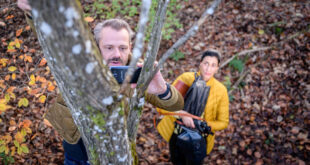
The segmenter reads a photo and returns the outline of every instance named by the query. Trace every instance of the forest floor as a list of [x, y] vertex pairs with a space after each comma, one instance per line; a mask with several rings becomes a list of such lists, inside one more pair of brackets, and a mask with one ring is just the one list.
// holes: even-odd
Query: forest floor
[[[166, 63], [162, 72], [167, 81], [171, 82], [181, 73], [189, 71], [197, 71], [200, 55], [204, 50], [212, 48], [222, 51], [222, 65], [227, 60], [240, 52], [267, 47], [264, 51], [251, 52], [237, 57], [228, 64], [222, 67], [216, 77], [226, 85], [230, 92], [230, 124], [225, 130], [216, 132], [214, 149], [204, 160], [205, 164], [308, 164], [310, 160], [310, 32], [310, 2], [306, 0], [285, 0], [231, 1], [225, 0], [216, 10], [214, 15], [207, 18], [197, 34], [186, 42], [179, 50], [185, 56], [178, 59], [169, 59]], [[47, 109], [55, 100], [57, 93], [57, 85], [52, 76], [44, 58], [39, 43], [27, 23], [23, 13], [17, 6], [15, 1], [4, 0], [0, 2], [0, 95], [0, 160], [11, 157], [2, 155], [1, 150], [8, 150], [17, 164], [63, 164], [63, 156], [62, 139], [53, 128], [46, 126], [43, 122], [43, 115]], [[137, 138], [137, 150], [140, 164], [169, 164], [169, 154], [168, 143], [161, 138], [153, 124], [153, 119], [156, 115], [158, 124], [160, 118], [153, 106], [146, 104], [142, 115]], [[171, 39], [162, 42], [159, 54], [163, 54], [199, 18], [206, 5], [206, 1], [194, 0], [189, 0], [183, 3], [178, 16], [183, 27], [175, 30]], [[94, 28], [96, 20], [89, 25]], [[240, 84], [234, 85], [242, 77]], [[14, 144], [14, 140], [20, 144]]]

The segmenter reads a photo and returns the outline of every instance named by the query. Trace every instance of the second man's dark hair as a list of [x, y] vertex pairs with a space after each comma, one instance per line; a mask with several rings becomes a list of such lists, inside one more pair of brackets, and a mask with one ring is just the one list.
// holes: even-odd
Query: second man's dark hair
[[208, 56], [212, 57], [216, 57], [218, 61], [218, 65], [220, 62], [220, 56], [219, 52], [211, 50], [206, 50], [208, 51], [203, 52], [203, 54], [202, 54], [200, 62], [202, 62], [205, 57]]

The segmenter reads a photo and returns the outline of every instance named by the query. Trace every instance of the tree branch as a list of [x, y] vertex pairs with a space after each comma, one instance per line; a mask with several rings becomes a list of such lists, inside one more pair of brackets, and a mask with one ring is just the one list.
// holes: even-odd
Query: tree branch
[[169, 57], [172, 54], [182, 45], [191, 37], [195, 35], [201, 25], [205, 20], [208, 16], [213, 14], [216, 7], [220, 4], [221, 0], [215, 0], [211, 5], [209, 8], [207, 8], [198, 21], [196, 21], [192, 27], [170, 48], [164, 53], [162, 57], [159, 61], [158, 65], [154, 71], [150, 74], [150, 76], [144, 85], [143, 89], [148, 89], [145, 87], [147, 87], [154, 76], [159, 69], [160, 68], [162, 67], [164, 63]]
[[149, 75], [149, 69], [153, 69], [154, 62], [158, 51], [161, 37], [161, 32], [165, 17], [166, 9], [169, 2], [169, 0], [164, 3], [162, 0], [158, 3], [155, 21], [152, 31], [151, 38], [150, 42], [148, 46], [147, 57], [146, 63], [144, 64], [143, 69], [141, 72], [141, 74], [137, 84], [138, 92], [136, 89], [133, 96], [130, 101], [130, 105], [131, 109], [128, 116], [128, 131], [129, 139], [133, 141], [135, 141], [137, 132], [138, 124], [140, 119], [142, 107], [144, 104], [144, 98], [141, 97], [143, 96], [145, 89], [144, 91], [141, 87], [140, 89], [140, 84], [144, 84], [144, 83]]
[[231, 88], [232, 89], [228, 92], [229, 96], [237, 87], [246, 76], [249, 72], [249, 70], [245, 71], [244, 71], [239, 78], [234, 84]]
[[[226, 65], [234, 58], [238, 56], [244, 55], [245, 54], [254, 52], [259, 51], [263, 51], [276, 48], [276, 47], [280, 45], [305, 33], [310, 31], [310, 27], [307, 28], [301, 31], [295, 33], [291, 35], [282, 41], [273, 44], [269, 47], [264, 47], [251, 50], [246, 50], [239, 53], [238, 53], [229, 59], [220, 66], [220, 68], [224, 67]], [[239, 78], [234, 84], [229, 92], [230, 95], [237, 87], [240, 83], [246, 76], [246, 75], [251, 72], [248, 70], [244, 72], [243, 72], [241, 76], [239, 76]], [[252, 66], [252, 67], [256, 67], [258, 65], [263, 61], [267, 59], [268, 56], [263, 56], [263, 58]]]
[[306, 28], [308, 29], [305, 29], [299, 32], [297, 32], [291, 35], [282, 41], [275, 43], [274, 43], [268, 47], [262, 47], [249, 50], [245, 50], [236, 54], [221, 64], [220, 68], [223, 68], [225, 66], [236, 57], [248, 54], [249, 53], [251, 53], [259, 51], [263, 51], [271, 49], [274, 47], [278, 46], [294, 38], [298, 37], [298, 36], [307, 32], [310, 30], [310, 28]]
[[[165, 22], [167, 7], [169, 3], [169, 0], [164, 1], [160, 0], [158, 3], [155, 19], [154, 24], [152, 30], [151, 37], [150, 41], [148, 45], [148, 49], [146, 53], [146, 60], [143, 67], [140, 77], [140, 78], [137, 85], [138, 87], [146, 82], [148, 77], [150, 77], [151, 74], [154, 70], [154, 63], [156, 60], [161, 40], [161, 34], [163, 26]], [[142, 91], [145, 91], [147, 88], [147, 86], [142, 86]]]
[[144, 45], [144, 35], [146, 27], [148, 20], [149, 11], [151, 6], [151, 0], [143, 0], [142, 3], [141, 8], [140, 19], [138, 25], [138, 31], [136, 35], [136, 37], [135, 46], [134, 46], [132, 55], [131, 60], [128, 71], [127, 71], [125, 79], [121, 88], [121, 93], [123, 93], [129, 86], [129, 82], [135, 70], [136, 66], [137, 63], [142, 54]]
[[221, 64], [220, 68], [223, 68], [225, 66], [236, 57], [248, 54], [249, 53], [251, 53], [259, 51], [263, 51], [271, 49], [273, 47], [260, 47], [262, 48], [258, 48], [249, 50], [245, 50], [236, 54]]

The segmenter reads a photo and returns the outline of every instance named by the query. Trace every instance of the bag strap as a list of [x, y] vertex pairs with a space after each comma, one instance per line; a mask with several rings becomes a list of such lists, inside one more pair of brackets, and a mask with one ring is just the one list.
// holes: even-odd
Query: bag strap
[[200, 117], [193, 115], [189, 113], [182, 113], [168, 112], [170, 113], [164, 112], [159, 112], [159, 115], [163, 115], [174, 116], [182, 116], [191, 117], [191, 118], [199, 120], [204, 121], [204, 119]]
[[[168, 112], [170, 113], [158, 111], [158, 114], [161, 115], [176, 116], [184, 116], [191, 117], [191, 118], [203, 121], [206, 121], [203, 118], [193, 115], [189, 113], [182, 113]], [[194, 77], [195, 75], [194, 83], [193, 81], [192, 86], [196, 81], [200, 79], [200, 76], [197, 75], [197, 73], [196, 71]], [[153, 122], [155, 129], [156, 127], [156, 119], [157, 113], [153, 118]], [[178, 123], [181, 124], [183, 123]]]
[[[191, 118], [203, 121], [205, 121], [203, 118], [193, 115], [189, 113], [183, 113], [167, 112], [161, 112], [159, 109], [158, 114], [161, 115], [176, 116], [184, 116], [191, 117]], [[153, 122], [155, 129], [156, 127], [156, 116], [157, 116], [156, 114], [153, 118]], [[183, 123], [178, 123], [181, 124]]]
[[197, 75], [197, 72], [195, 72], [195, 79], [193, 83], [193, 84], [198, 80], [200, 79], [200, 76]]

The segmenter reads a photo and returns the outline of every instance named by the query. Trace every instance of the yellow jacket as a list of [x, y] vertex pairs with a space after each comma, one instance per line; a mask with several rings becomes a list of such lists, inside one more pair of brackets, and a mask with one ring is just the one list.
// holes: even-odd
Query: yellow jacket
[[[209, 95], [204, 112], [201, 117], [204, 119], [211, 128], [212, 132], [218, 131], [227, 128], [229, 121], [229, 102], [227, 90], [225, 86], [213, 77], [205, 84], [211, 87]], [[169, 141], [174, 129], [174, 121], [177, 119], [173, 116], [166, 116], [158, 123], [157, 129], [162, 137], [169, 142]], [[186, 85], [190, 87], [195, 79], [194, 72], [186, 72], [179, 76], [173, 83], [174, 86], [179, 80], [186, 84]], [[215, 136], [209, 135], [207, 138], [207, 154], [210, 153], [214, 145], [214, 140]], [[163, 112], [168, 112], [162, 109], [157, 108], [158, 111]]]

